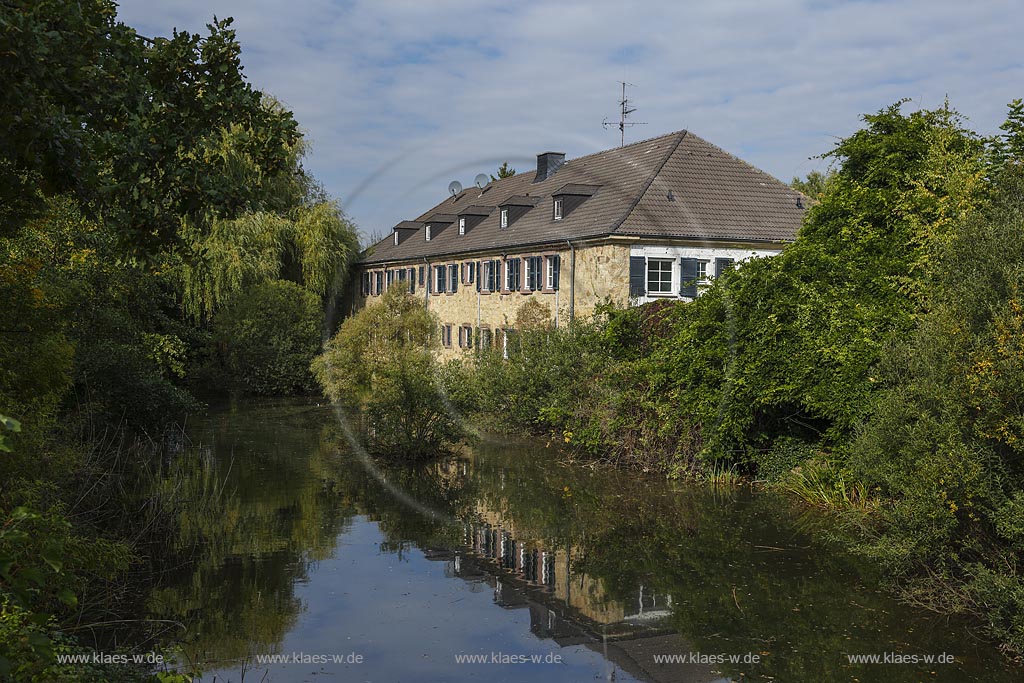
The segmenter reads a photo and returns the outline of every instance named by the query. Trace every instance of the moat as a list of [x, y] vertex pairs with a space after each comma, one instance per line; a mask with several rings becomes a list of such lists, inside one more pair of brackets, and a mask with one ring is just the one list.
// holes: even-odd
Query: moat
[[[308, 400], [232, 403], [189, 422], [182, 447], [168, 466], [166, 485], [180, 486], [192, 501], [175, 542], [185, 560], [151, 593], [148, 616], [179, 624], [182, 660], [203, 671], [203, 681], [489, 681], [672, 681], [698, 683], [729, 681], [1013, 681], [1022, 676], [967, 624], [901, 606], [880, 588], [875, 571], [818, 540], [825, 521], [774, 496], [741, 489], [713, 489], [670, 483], [659, 477], [565, 463], [555, 450], [535, 441], [486, 440], [427, 466], [403, 468], [378, 465], [352, 451], [338, 415], [331, 407]], [[850, 662], [861, 655], [881, 657], [877, 665]]]

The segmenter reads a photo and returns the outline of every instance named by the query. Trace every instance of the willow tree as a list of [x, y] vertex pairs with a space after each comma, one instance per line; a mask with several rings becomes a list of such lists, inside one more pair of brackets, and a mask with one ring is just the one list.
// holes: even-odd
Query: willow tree
[[[282, 141], [280, 151], [286, 160], [285, 169], [269, 175], [261, 158], [253, 153], [248, 141], [261, 132], [242, 125], [233, 125], [216, 132], [204, 145], [200, 157], [230, 177], [229, 188], [248, 188], [246, 201], [210, 207], [202, 216], [182, 215], [179, 230], [180, 248], [167, 254], [167, 266], [180, 290], [183, 309], [195, 320], [209, 319], [230, 296], [255, 285], [277, 279], [290, 279], [323, 299], [329, 300], [339, 293], [345, 281], [349, 264], [358, 252], [358, 236], [338, 204], [326, 198], [314, 180], [304, 170], [301, 162], [307, 148], [303, 140]], [[281, 106], [269, 97], [262, 106], [275, 110]]]

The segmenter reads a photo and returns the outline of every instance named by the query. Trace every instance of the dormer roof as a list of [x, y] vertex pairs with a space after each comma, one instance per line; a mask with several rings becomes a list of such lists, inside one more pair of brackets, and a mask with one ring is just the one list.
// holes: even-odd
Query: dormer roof
[[[362, 255], [362, 262], [367, 264], [446, 257], [475, 252], [561, 244], [568, 240], [623, 236], [772, 243], [793, 241], [808, 203], [798, 206], [799, 193], [773, 177], [685, 130], [566, 161], [551, 175], [535, 183], [536, 171], [527, 171], [489, 183], [483, 192], [474, 188], [444, 199], [415, 219], [415, 223], [451, 224], [460, 216], [484, 216], [463, 236], [455, 230], [433, 230], [432, 240], [406, 240], [397, 245], [386, 238]], [[548, 203], [558, 194], [589, 197], [560, 220], [553, 220]], [[501, 229], [498, 207], [516, 207], [523, 213], [506, 228]]]

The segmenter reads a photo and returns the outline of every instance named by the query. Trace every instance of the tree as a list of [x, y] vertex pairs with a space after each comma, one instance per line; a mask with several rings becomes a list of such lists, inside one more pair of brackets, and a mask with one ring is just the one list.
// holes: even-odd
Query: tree
[[310, 370], [310, 363], [320, 350], [324, 314], [320, 299], [295, 283], [281, 280], [272, 280], [236, 293], [214, 320], [214, 332], [218, 345], [225, 349], [226, 365], [235, 379], [250, 393], [276, 396], [307, 393], [316, 388]]
[[507, 160], [497, 169], [497, 176], [491, 174], [490, 177], [492, 182], [498, 180], [515, 176], [517, 172], [516, 169], [510, 168]]
[[436, 455], [445, 445], [460, 439], [461, 431], [445, 400], [438, 381], [432, 351], [437, 345], [438, 323], [435, 316], [427, 310], [419, 299], [409, 294], [401, 287], [393, 286], [384, 294], [379, 303], [365, 308], [346, 320], [313, 364], [313, 372], [326, 394], [334, 401], [351, 408], [361, 408], [366, 416], [370, 448], [380, 454], [413, 459]]
[[824, 192], [826, 184], [831, 176], [831, 173], [824, 173], [815, 170], [808, 173], [805, 180], [795, 176], [789, 184], [792, 188], [804, 194], [813, 200], [815, 200]]

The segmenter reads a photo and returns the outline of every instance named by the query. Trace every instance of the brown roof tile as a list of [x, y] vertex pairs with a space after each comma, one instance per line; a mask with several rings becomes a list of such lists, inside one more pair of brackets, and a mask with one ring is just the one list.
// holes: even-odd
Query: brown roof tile
[[[804, 211], [796, 206], [797, 192], [777, 180], [688, 132], [681, 131], [566, 161], [551, 177], [534, 184], [534, 171], [491, 182], [482, 191], [474, 187], [444, 201], [415, 219], [421, 224], [437, 214], [458, 215], [488, 207], [493, 212], [463, 236], [455, 230], [443, 230], [428, 242], [416, 233], [396, 246], [387, 238], [367, 250], [362, 262], [375, 263], [429, 258], [520, 246], [562, 243], [567, 240], [616, 234], [730, 240], [793, 240]], [[565, 188], [597, 187], [601, 188], [563, 219], [554, 222], [550, 208], [551, 196]], [[537, 205], [505, 229], [499, 228], [499, 212], [492, 210], [514, 198], [517, 203], [525, 198]]]

